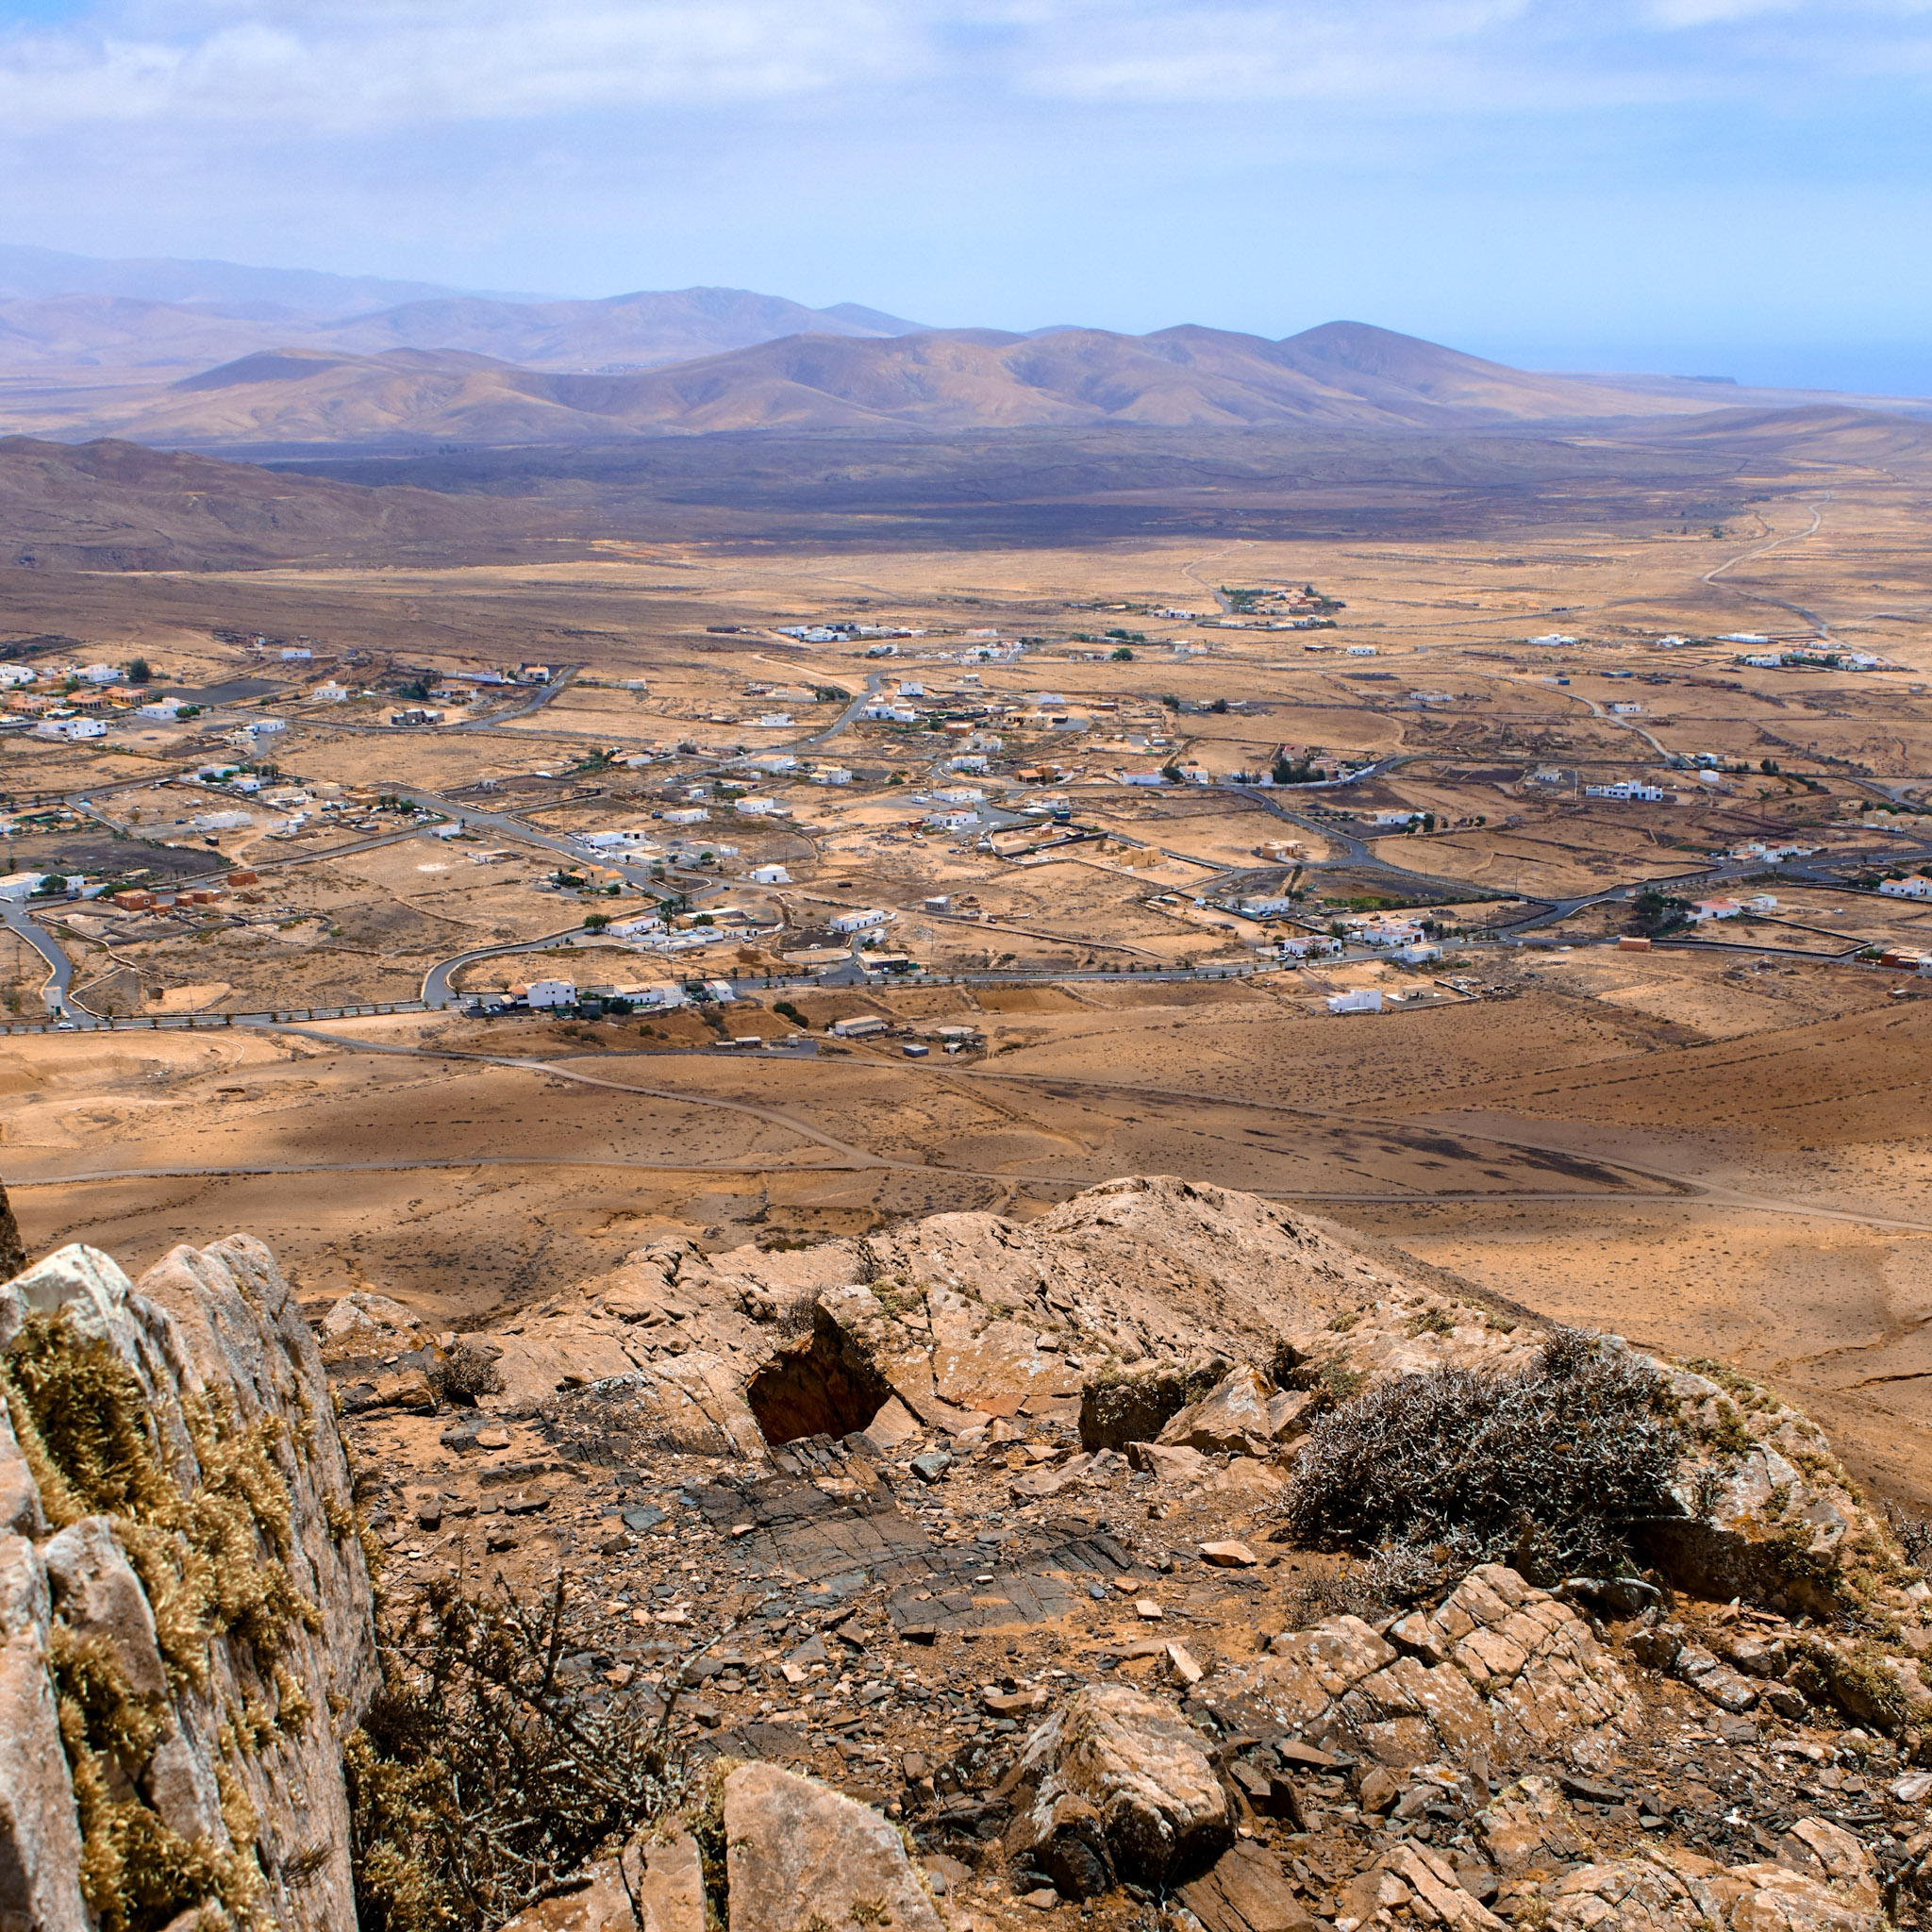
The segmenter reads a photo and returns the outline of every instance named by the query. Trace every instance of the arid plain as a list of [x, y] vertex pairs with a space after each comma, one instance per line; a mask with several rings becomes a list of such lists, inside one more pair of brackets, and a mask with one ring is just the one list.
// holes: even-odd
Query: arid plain
[[[1932, 575], [1922, 551], [1932, 436], [1914, 423], [1827, 409], [1535, 438], [1386, 441], [1322, 471], [1204, 477], [1199, 447], [1097, 478], [1031, 440], [993, 488], [983, 451], [938, 480], [844, 442], [821, 502], [792, 459], [765, 508], [704, 504], [690, 486], [553, 475], [448, 495], [492, 517], [383, 567], [358, 543], [250, 568], [77, 568], [66, 554], [0, 572], [0, 630], [79, 656], [146, 659], [165, 688], [206, 694], [202, 715], [91, 742], [4, 741], [17, 866], [256, 877], [205, 915], [70, 907], [51, 915], [82, 1003], [127, 1021], [201, 1015], [198, 1030], [14, 1031], [0, 1045], [0, 1163], [33, 1249], [85, 1234], [135, 1266], [220, 1228], [258, 1232], [314, 1301], [366, 1284], [451, 1319], [541, 1296], [674, 1229], [720, 1246], [859, 1230], [956, 1206], [1028, 1215], [1110, 1174], [1167, 1172], [1288, 1199], [1540, 1310], [1760, 1374], [1810, 1409], [1885, 1493], [1932, 1498], [1932, 1165], [1924, 1125], [1932, 980], [1869, 957], [1924, 949], [1932, 913], [1874, 883], [1915, 867], [1932, 806]], [[561, 1020], [423, 1012], [310, 1022], [258, 1015], [414, 999], [441, 961], [652, 909], [640, 874], [585, 864], [559, 892], [555, 848], [501, 828], [445, 843], [378, 805], [400, 792], [478, 808], [553, 840], [652, 822], [699, 786], [714, 803], [670, 874], [749, 924], [701, 969], [737, 983], [729, 1034], [808, 1034], [814, 1051], [726, 1054], [696, 1013]], [[274, 781], [377, 816], [195, 828], [208, 796], [183, 781], [265, 708], [278, 720]], [[541, 706], [477, 700], [418, 730], [389, 725], [403, 688], [540, 660], [556, 674]], [[1450, 943], [1440, 958], [1282, 958], [1281, 939], [1407, 909]], [[809, 982], [836, 915], [876, 906], [916, 971]], [[1773, 900], [1733, 924], [1675, 927], [1645, 952], [1620, 948], [1642, 887]], [[943, 790], [975, 791], [1012, 819], [1049, 800], [1083, 836], [1058, 844], [944, 821]], [[579, 984], [684, 973], [609, 941], [571, 946]], [[1241, 781], [1297, 760], [1365, 775], [1307, 790]], [[15, 941], [11, 1004], [33, 1014], [42, 968]], [[1340, 1016], [1327, 998], [1352, 988], [1424, 995]], [[525, 954], [457, 973], [459, 991], [508, 985]], [[874, 1012], [905, 1032], [833, 1041], [828, 1023]], [[859, 634], [783, 635], [841, 621], [898, 633], [887, 657]], [[972, 1029], [969, 1051], [905, 1057], [942, 1025]], [[1839, 662], [1753, 667], [1742, 658], [1809, 650]], [[1277, 629], [1312, 595], [1334, 627]], [[1657, 784], [1657, 801], [1590, 796], [1626, 779]], [[861, 700], [899, 698], [914, 718], [861, 718]], [[373, 695], [318, 700], [325, 674]], [[508, 522], [518, 555], [488, 559]]]

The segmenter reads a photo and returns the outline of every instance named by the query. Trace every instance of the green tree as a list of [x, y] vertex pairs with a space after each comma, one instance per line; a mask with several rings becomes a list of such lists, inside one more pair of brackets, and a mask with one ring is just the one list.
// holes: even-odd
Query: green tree
[[1122, 645], [1115, 648], [1110, 654], [1111, 661], [1124, 662], [1132, 661], [1135, 654], [1130, 646]]
[[144, 658], [137, 657], [130, 660], [125, 669], [125, 681], [132, 685], [141, 686], [150, 682], [152, 675], [151, 668]]

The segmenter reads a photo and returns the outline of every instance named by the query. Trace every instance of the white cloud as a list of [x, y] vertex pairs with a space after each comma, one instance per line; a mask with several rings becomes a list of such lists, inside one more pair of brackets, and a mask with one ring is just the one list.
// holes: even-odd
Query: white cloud
[[1808, 85], [1834, 73], [1917, 73], [1924, 59], [1909, 25], [1932, 10], [1932, 0], [101, 0], [96, 11], [64, 26], [0, 35], [0, 127], [15, 134], [121, 123], [230, 130], [258, 125], [279, 137], [604, 114], [684, 112], [792, 102], [821, 104], [828, 114], [876, 115], [916, 94], [942, 113], [1058, 102], [1085, 108], [1259, 106], [1329, 102], [1379, 110], [1469, 116], [1734, 95], [1774, 80]]
[[107, 15], [63, 31], [17, 35], [0, 45], [0, 113], [16, 127], [195, 116], [222, 124], [262, 120], [340, 129], [421, 121], [491, 120], [610, 108], [719, 104], [803, 95], [902, 72], [921, 56], [890, 0], [551, 0], [540, 8], [465, 0], [428, 5], [281, 0], [281, 4], [189, 7]]

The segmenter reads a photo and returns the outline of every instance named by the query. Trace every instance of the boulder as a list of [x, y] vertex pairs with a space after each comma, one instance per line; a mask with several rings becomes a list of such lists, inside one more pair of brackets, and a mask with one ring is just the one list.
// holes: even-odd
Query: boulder
[[1209, 1458], [1194, 1449], [1137, 1441], [1127, 1444], [1126, 1455], [1130, 1467], [1137, 1471], [1152, 1474], [1162, 1483], [1186, 1484], [1205, 1483], [1217, 1474], [1216, 1466]]
[[1259, 1456], [1271, 1453], [1274, 1446], [1274, 1424], [1270, 1409], [1271, 1400], [1278, 1393], [1271, 1380], [1250, 1366], [1234, 1368], [1207, 1394], [1173, 1415], [1160, 1430], [1158, 1440], [1162, 1445], [1189, 1447], [1204, 1453]]
[[1206, 1755], [1203, 1739], [1173, 1707], [1124, 1685], [1085, 1687], [1030, 1737], [1014, 1775], [1015, 1787], [1031, 1793], [1030, 1803], [1018, 1803], [1008, 1843], [1015, 1857], [1028, 1857], [1072, 1815], [1058, 1807], [1061, 1797], [1076, 1798], [1097, 1815], [1109, 1860], [1119, 1878], [1158, 1886], [1199, 1873], [1234, 1840], [1230, 1803]]
[[816, 1918], [835, 1929], [859, 1925], [891, 1926], [894, 1932], [944, 1932], [929, 1894], [914, 1871], [897, 1830], [879, 1812], [812, 1781], [761, 1762], [741, 1765], [724, 1782], [724, 1809], [731, 1932], [796, 1932]]
[[1205, 1352], [1186, 1359], [1146, 1362], [1124, 1369], [1103, 1371], [1082, 1384], [1079, 1426], [1082, 1445], [1089, 1450], [1120, 1449], [1129, 1442], [1158, 1439], [1173, 1417], [1210, 1391], [1226, 1374], [1229, 1366], [1225, 1357]]

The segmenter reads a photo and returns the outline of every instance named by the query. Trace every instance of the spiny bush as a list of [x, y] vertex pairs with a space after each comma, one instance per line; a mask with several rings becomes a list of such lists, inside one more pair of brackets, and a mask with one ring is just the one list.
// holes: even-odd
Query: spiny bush
[[1382, 1550], [1441, 1546], [1470, 1561], [1506, 1559], [1541, 1581], [1579, 1571], [1627, 1567], [1629, 1532], [1644, 1520], [1681, 1513], [1669, 1490], [1685, 1445], [1673, 1399], [1656, 1370], [1628, 1352], [1581, 1331], [1559, 1329], [1550, 1335], [1534, 1360], [1507, 1374], [1449, 1367], [1391, 1378], [1332, 1409], [1315, 1424], [1298, 1456], [1283, 1507], [1287, 1533], [1304, 1541]]
[[427, 1374], [432, 1390], [441, 1403], [473, 1407], [482, 1395], [501, 1392], [506, 1385], [492, 1357], [482, 1345], [463, 1338], [432, 1365]]
[[1886, 1504], [1888, 1524], [1907, 1563], [1923, 1574], [1932, 1574], [1932, 1521], [1905, 1511], [1892, 1503]]
[[449, 1932], [500, 1924], [549, 1891], [599, 1851], [673, 1808], [685, 1794], [686, 1768], [670, 1737], [677, 1677], [672, 1673], [659, 1709], [651, 1685], [591, 1699], [568, 1679], [565, 1586], [560, 1576], [548, 1605], [525, 1606], [505, 1589], [500, 1600], [478, 1601], [447, 1581], [431, 1587], [406, 1625], [384, 1641], [384, 1686], [344, 1751], [358, 1922], [364, 1932]]

